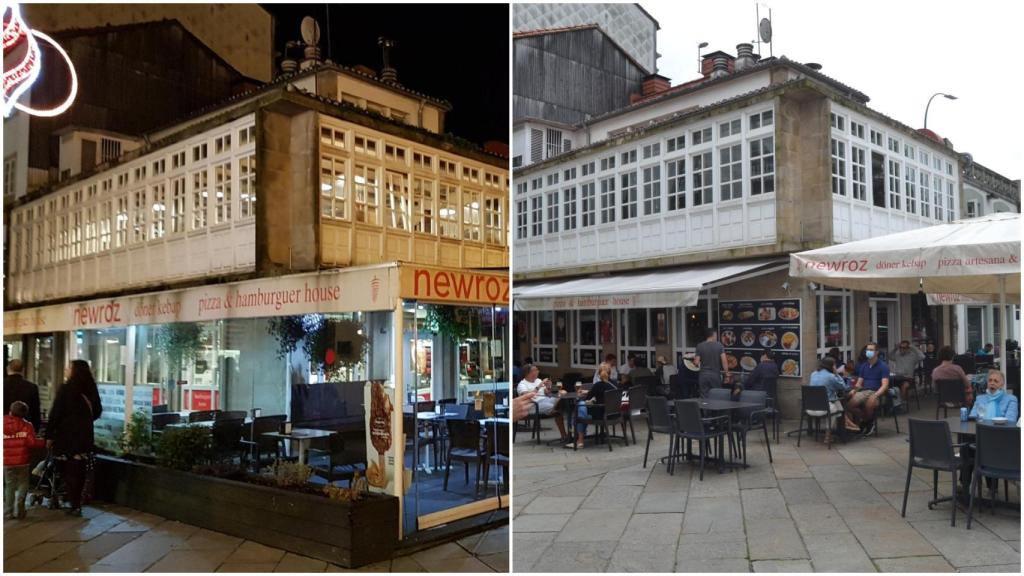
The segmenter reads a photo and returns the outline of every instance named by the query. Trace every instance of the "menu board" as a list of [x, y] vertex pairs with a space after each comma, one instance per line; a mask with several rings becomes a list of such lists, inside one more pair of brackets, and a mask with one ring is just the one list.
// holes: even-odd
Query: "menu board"
[[800, 299], [795, 299], [772, 300], [719, 301], [719, 339], [726, 351], [729, 369], [748, 372], [754, 369], [760, 360], [761, 352], [767, 348], [773, 351], [781, 376], [798, 378], [802, 373], [800, 355], [802, 343], [800, 325]]

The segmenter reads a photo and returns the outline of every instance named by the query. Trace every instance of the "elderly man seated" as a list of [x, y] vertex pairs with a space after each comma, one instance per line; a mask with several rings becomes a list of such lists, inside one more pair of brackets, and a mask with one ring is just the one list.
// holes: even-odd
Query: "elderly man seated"
[[989, 420], [996, 417], [1003, 417], [1012, 422], [1017, 420], [1019, 416], [1019, 402], [1017, 398], [1005, 390], [1005, 379], [1001, 371], [992, 368], [988, 373], [986, 394], [978, 396], [970, 413], [970, 417], [979, 420]]
[[547, 379], [543, 380], [539, 379], [539, 368], [535, 365], [527, 365], [524, 370], [525, 377], [517, 386], [517, 393], [521, 395], [531, 392], [536, 393], [533, 399], [541, 415], [553, 415], [561, 437], [564, 441], [567, 437], [562, 414], [556, 411], [559, 398], [551, 393], [551, 381]]

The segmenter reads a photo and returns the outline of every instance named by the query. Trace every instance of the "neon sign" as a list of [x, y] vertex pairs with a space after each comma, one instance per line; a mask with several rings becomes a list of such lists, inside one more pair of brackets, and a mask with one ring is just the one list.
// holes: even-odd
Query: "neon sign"
[[[77, 75], [73, 64], [66, 51], [49, 36], [39, 31], [31, 29], [22, 19], [19, 6], [13, 3], [5, 3], [2, 40], [4, 62], [3, 83], [4, 95], [2, 108], [4, 117], [9, 117], [15, 108], [31, 115], [46, 117], [57, 116], [68, 109], [77, 95], [78, 85]], [[40, 40], [49, 44], [64, 59], [70, 79], [70, 90], [64, 101], [58, 105], [50, 108], [34, 108], [20, 103], [19, 99], [30, 89], [40, 75], [43, 66], [42, 55], [39, 46]], [[14, 64], [8, 67], [9, 60]]]

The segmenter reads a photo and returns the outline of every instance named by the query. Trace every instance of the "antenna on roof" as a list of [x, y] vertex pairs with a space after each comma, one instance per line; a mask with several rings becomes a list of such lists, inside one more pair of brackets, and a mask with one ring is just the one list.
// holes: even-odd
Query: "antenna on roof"
[[304, 57], [300, 65], [300, 69], [304, 70], [320, 63], [320, 49], [318, 45], [320, 38], [320, 27], [316, 20], [309, 16], [303, 18], [300, 26], [300, 30], [304, 45], [303, 53]]
[[[758, 45], [758, 53], [761, 54], [761, 43], [768, 43], [770, 48], [770, 56], [773, 56], [773, 47], [771, 46], [772, 38], [771, 7], [759, 1], [756, 5], [756, 10], [758, 23], [757, 27], [759, 40]], [[759, 14], [759, 9], [762, 5], [768, 8], [768, 18], [761, 18]]]

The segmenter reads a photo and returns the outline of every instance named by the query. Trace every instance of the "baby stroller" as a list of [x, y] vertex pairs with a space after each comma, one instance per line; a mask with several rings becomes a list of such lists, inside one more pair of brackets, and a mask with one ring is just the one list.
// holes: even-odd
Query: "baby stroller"
[[60, 475], [58, 462], [49, 452], [46, 458], [40, 462], [32, 471], [32, 476], [37, 478], [34, 487], [29, 494], [27, 500], [27, 506], [37, 505], [42, 506], [46, 499], [47, 507], [54, 510], [59, 509], [61, 500], [64, 496], [64, 486]]

